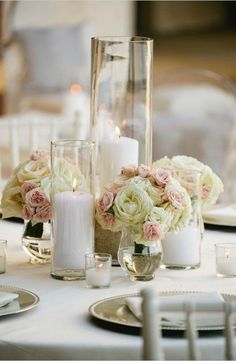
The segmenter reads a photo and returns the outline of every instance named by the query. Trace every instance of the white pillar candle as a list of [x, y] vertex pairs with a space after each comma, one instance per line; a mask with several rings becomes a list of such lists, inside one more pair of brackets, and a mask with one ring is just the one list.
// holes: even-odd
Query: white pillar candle
[[100, 266], [102, 267], [91, 268], [87, 269], [86, 272], [86, 281], [88, 285], [88, 286], [97, 287], [106, 287], [110, 285], [111, 276], [110, 271], [110, 267], [106, 267]]
[[216, 270], [218, 274], [228, 276], [236, 276], [236, 259], [235, 257], [231, 257], [227, 255], [224, 257], [217, 257], [216, 260]]
[[93, 227], [93, 215], [94, 211], [93, 200], [93, 196], [88, 193], [67, 191], [55, 194], [54, 203], [54, 244], [53, 259], [55, 268], [72, 269], [85, 269], [85, 264], [84, 257], [86, 253], [93, 251], [94, 240]]
[[137, 140], [131, 138], [125, 137], [118, 137], [115, 139], [104, 139], [101, 145], [101, 188], [110, 183], [112, 183], [120, 172], [122, 166], [132, 164], [138, 165], [138, 160], [139, 144]]
[[163, 265], [170, 265], [183, 266], [187, 265], [191, 266], [192, 265], [196, 265], [200, 263], [200, 244], [201, 240], [200, 233], [199, 229], [196, 227], [192, 227], [188, 226], [181, 231], [176, 233], [174, 232], [168, 232], [165, 237], [162, 241], [163, 257]]

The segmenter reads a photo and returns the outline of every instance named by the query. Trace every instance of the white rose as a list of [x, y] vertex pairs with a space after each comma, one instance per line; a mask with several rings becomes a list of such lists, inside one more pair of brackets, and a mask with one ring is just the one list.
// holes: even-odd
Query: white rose
[[115, 217], [122, 223], [126, 226], [134, 226], [139, 224], [143, 222], [145, 218], [150, 212], [153, 207], [153, 203], [151, 199], [145, 191], [139, 186], [135, 184], [131, 184], [119, 191], [116, 196], [114, 203], [114, 209]]

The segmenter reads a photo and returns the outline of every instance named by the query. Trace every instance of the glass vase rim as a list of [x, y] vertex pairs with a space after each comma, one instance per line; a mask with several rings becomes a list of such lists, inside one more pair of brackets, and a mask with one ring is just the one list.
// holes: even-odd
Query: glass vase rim
[[70, 147], [68, 146], [73, 147], [90, 146], [94, 147], [95, 143], [94, 141], [90, 140], [86, 140], [68, 139], [62, 139], [64, 140], [59, 140], [51, 141], [51, 146], [57, 147], [61, 146]]
[[123, 43], [130, 43], [128, 42], [135, 43], [151, 43], [154, 41], [151, 37], [141, 36], [95, 36], [91, 38], [93, 42], [94, 41], [98, 41], [102, 43], [112, 42], [118, 44], [122, 42]]

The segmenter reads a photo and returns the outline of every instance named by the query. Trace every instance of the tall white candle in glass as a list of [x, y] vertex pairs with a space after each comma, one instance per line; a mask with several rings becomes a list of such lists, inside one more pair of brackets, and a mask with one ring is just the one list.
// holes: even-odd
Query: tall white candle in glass
[[94, 181], [93, 156], [93, 143], [85, 141], [69, 141], [60, 141], [52, 143], [51, 151], [52, 155], [52, 176], [53, 204], [52, 233], [53, 238], [52, 257], [51, 274], [54, 278], [67, 280], [80, 279], [85, 279], [85, 264], [84, 257], [86, 253], [93, 252], [94, 246], [94, 208], [93, 185]]
[[84, 255], [93, 250], [93, 197], [91, 194], [77, 191], [67, 191], [55, 194], [54, 203], [54, 233], [55, 237], [54, 264], [56, 268], [73, 269], [84, 269]]
[[116, 127], [116, 133], [113, 139], [109, 139], [104, 138], [101, 145], [101, 188], [113, 182], [120, 173], [122, 166], [131, 164], [138, 165], [139, 145], [138, 140], [127, 137], [120, 136], [120, 131], [118, 127]]
[[215, 245], [216, 257], [216, 271], [218, 276], [222, 276], [231, 277], [236, 276], [236, 244], [229, 244], [231, 243], [221, 244], [221, 243]]

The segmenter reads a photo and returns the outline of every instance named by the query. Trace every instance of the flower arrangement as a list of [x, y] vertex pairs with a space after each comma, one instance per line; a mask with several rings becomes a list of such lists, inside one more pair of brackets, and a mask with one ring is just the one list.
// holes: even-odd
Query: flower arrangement
[[[175, 156], [170, 159], [168, 157], [164, 157], [157, 161], [153, 163], [153, 169], [161, 167], [166, 170], [170, 171], [171, 173], [176, 175], [178, 171], [192, 172], [196, 171], [200, 172], [200, 188], [201, 193], [202, 207], [207, 207], [215, 204], [219, 196], [223, 191], [223, 184], [221, 180], [213, 171], [210, 167], [206, 165], [194, 158], [188, 156], [183, 155], [179, 156]], [[191, 196], [191, 189], [188, 189], [188, 179], [179, 179], [182, 186], [184, 186], [188, 191]]]
[[136, 234], [136, 243], [141, 243], [148, 246], [154, 240], [161, 240], [167, 231], [176, 231], [182, 229], [188, 221], [191, 214], [191, 201], [188, 192], [183, 188], [175, 175], [168, 169], [160, 167], [158, 168], [150, 168], [144, 165], [137, 166], [136, 165], [122, 166], [121, 173], [112, 185], [107, 187], [96, 203], [95, 209], [96, 219], [103, 229], [107, 229], [115, 232], [127, 228]]
[[[41, 223], [48, 222], [51, 218], [52, 214], [51, 197], [51, 171], [49, 161], [49, 155], [47, 151], [41, 150], [37, 150], [32, 153], [29, 159], [19, 164], [14, 170], [3, 191], [1, 205], [3, 218], [16, 217], [31, 221], [33, 225], [37, 223]], [[55, 187], [54, 192], [58, 192], [62, 191], [71, 190], [73, 181], [75, 180], [78, 187], [82, 188], [84, 185], [84, 178], [80, 171], [75, 169], [73, 165], [63, 159], [58, 158], [58, 159], [54, 168]]]

